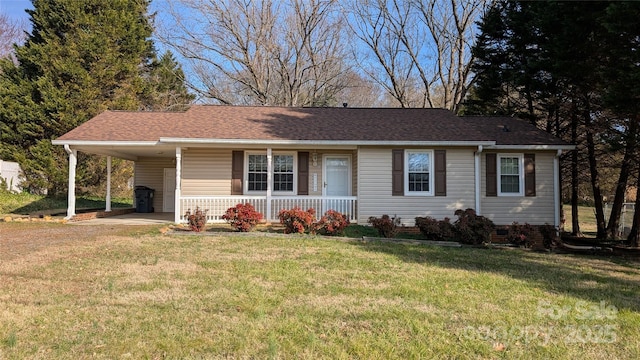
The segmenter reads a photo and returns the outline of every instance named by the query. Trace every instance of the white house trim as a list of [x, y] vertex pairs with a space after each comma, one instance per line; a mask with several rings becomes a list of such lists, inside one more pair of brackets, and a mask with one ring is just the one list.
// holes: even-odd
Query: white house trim
[[561, 223], [561, 219], [560, 212], [561, 214], [560, 193], [560, 173], [559, 158], [562, 154], [562, 150], [558, 150], [553, 160], [553, 178], [554, 208], [554, 226], [558, 230]]
[[180, 138], [160, 137], [159, 142], [165, 144], [231, 144], [254, 145], [302, 145], [306, 146], [319, 145], [317, 146], [325, 145], [336, 146], [334, 145], [355, 146], [381, 145], [388, 146], [427, 146], [458, 147], [465, 147], [481, 145], [495, 145], [495, 141], [401, 141], [386, 141], [382, 140], [378, 141], [344, 140], [266, 140], [244, 139], [218, 139]]
[[475, 196], [475, 210], [477, 215], [481, 215], [481, 181], [482, 177], [481, 172], [481, 155], [483, 151], [483, 146], [479, 145], [477, 150], [474, 155], [474, 174]]
[[111, 181], [112, 161], [111, 156], [107, 156], [107, 177], [106, 192], [105, 207], [105, 211], [109, 213], [112, 209], [111, 208]]
[[181, 219], [182, 210], [181, 203], [181, 189], [182, 155], [182, 147], [176, 147], [176, 155], [175, 153], [176, 161], [176, 169], [175, 194], [174, 217], [174, 223], [180, 223]]
[[572, 150], [576, 147], [572, 145], [490, 145], [485, 147], [487, 148], [485, 149], [506, 150], [538, 150]]
[[75, 182], [76, 177], [77, 155], [77, 150], [74, 149], [72, 150], [69, 145], [65, 144], [64, 147], [65, 150], [69, 156], [69, 165], [68, 188], [68, 201], [67, 216], [64, 218], [68, 220], [76, 215], [76, 211]]

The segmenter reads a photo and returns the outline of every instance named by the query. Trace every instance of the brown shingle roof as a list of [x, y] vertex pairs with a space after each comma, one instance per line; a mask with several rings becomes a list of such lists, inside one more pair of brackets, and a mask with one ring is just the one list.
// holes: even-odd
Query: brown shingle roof
[[[459, 117], [445, 109], [355, 108], [302, 108], [195, 105], [185, 112], [140, 112], [106, 111], [60, 137], [57, 141], [157, 141], [161, 138], [224, 139], [249, 140], [371, 141], [496, 141], [500, 144], [511, 144], [534, 145], [543, 144], [560, 145], [565, 143], [523, 121], [511, 118], [489, 117]], [[507, 133], [501, 130], [505, 123], [511, 131]]]

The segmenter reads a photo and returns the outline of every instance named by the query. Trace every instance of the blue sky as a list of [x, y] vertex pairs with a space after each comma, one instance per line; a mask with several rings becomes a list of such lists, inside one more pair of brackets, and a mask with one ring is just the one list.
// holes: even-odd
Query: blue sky
[[31, 0], [0, 0], [0, 13], [3, 13], [13, 19], [22, 19], [27, 20], [29, 16], [25, 13], [25, 9], [32, 8]]

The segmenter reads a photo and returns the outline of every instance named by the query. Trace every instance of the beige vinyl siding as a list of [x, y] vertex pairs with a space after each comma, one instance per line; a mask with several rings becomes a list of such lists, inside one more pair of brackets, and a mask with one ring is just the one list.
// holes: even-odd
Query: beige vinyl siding
[[384, 214], [400, 217], [403, 224], [409, 226], [413, 226], [415, 216], [429, 216], [439, 219], [447, 217], [454, 219], [454, 213], [456, 209], [473, 208], [475, 203], [474, 170], [474, 149], [470, 148], [458, 149], [446, 149], [447, 171], [447, 196], [392, 196], [392, 148], [381, 148], [361, 147], [358, 156], [359, 163], [358, 176], [360, 180], [358, 192], [358, 222], [365, 225], [370, 216], [380, 217]]
[[174, 158], [166, 158], [144, 157], [137, 160], [134, 166], [134, 182], [135, 186], [146, 186], [154, 190], [153, 205], [155, 212], [162, 212], [164, 191], [163, 192], [164, 172], [164, 168], [175, 168]]
[[181, 194], [185, 196], [210, 196], [231, 195], [231, 180], [232, 150], [204, 149], [186, 149], [182, 155], [182, 181]]
[[[514, 196], [506, 196], [486, 197], [486, 156], [484, 152], [481, 157], [481, 214], [490, 218], [498, 225], [508, 225], [514, 222], [527, 223], [534, 225], [542, 225], [546, 223], [554, 224], [553, 175], [553, 163], [554, 153], [546, 152], [535, 152], [536, 197]], [[495, 152], [513, 154], [518, 153], [513, 151]]]

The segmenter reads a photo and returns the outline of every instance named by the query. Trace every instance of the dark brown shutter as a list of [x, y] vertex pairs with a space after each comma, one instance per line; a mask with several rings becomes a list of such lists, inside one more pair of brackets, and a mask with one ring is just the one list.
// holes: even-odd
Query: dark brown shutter
[[392, 196], [404, 196], [404, 149], [393, 149], [392, 152]]
[[243, 186], [242, 182], [244, 169], [244, 151], [232, 151], [232, 171], [231, 178], [232, 176], [231, 189], [231, 195], [243, 195]]
[[434, 163], [435, 175], [434, 180], [435, 196], [446, 196], [446, 150], [435, 150], [434, 155]]
[[536, 196], [535, 171], [535, 154], [524, 154], [524, 176], [525, 196], [531, 197]]
[[297, 182], [298, 195], [309, 195], [309, 152], [298, 152], [298, 184]]
[[486, 156], [486, 196], [497, 196], [497, 158], [496, 154], [487, 153]]

